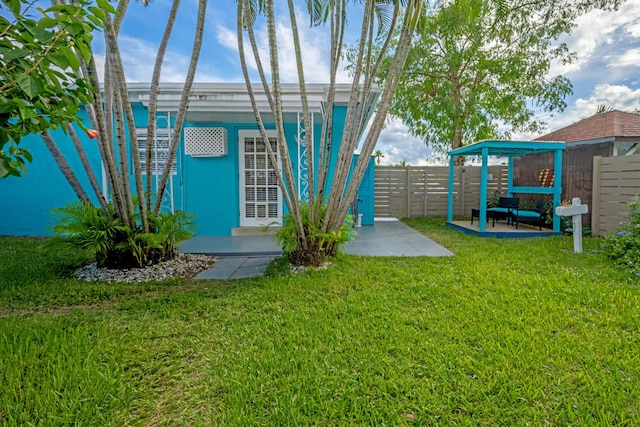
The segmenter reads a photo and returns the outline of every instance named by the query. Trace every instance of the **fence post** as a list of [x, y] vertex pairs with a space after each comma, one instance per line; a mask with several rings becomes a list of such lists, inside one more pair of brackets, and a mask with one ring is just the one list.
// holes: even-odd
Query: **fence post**
[[424, 166], [424, 188], [423, 213], [423, 217], [427, 217], [428, 211], [428, 166]]
[[411, 212], [411, 199], [412, 201], [411, 187], [412, 183], [411, 182], [410, 166], [406, 166], [407, 190], [407, 218], [411, 218], [412, 217]]
[[593, 156], [593, 176], [592, 187], [591, 228], [593, 236], [600, 236], [600, 209], [601, 187], [602, 182], [601, 178], [602, 166], [602, 156]]
[[460, 173], [460, 202], [458, 208], [459, 209], [458, 216], [464, 216], [464, 212], [466, 211], [465, 205], [466, 201], [466, 168], [463, 166], [459, 167]]

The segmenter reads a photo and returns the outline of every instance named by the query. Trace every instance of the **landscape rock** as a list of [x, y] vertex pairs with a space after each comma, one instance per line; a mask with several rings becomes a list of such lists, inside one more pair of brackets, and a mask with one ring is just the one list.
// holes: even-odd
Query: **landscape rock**
[[122, 270], [103, 268], [98, 268], [96, 263], [89, 264], [75, 271], [74, 277], [89, 282], [94, 282], [98, 281], [111, 282], [137, 283], [151, 281], [159, 281], [177, 277], [191, 278], [200, 272], [209, 269], [215, 263], [216, 258], [210, 256], [199, 254], [178, 254], [174, 259], [144, 268], [134, 269], [126, 269]]

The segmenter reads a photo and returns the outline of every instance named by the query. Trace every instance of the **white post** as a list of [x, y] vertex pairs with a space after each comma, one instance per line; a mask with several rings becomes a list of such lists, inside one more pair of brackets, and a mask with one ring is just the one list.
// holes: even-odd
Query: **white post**
[[580, 198], [572, 198], [572, 206], [560, 206], [556, 207], [556, 215], [561, 216], [572, 216], [573, 228], [574, 253], [582, 253], [582, 214], [588, 213], [588, 206], [581, 204]]

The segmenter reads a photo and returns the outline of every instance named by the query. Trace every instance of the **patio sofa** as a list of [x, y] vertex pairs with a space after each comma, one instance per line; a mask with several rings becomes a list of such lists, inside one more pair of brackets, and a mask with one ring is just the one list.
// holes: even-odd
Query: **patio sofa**
[[535, 207], [531, 209], [516, 209], [513, 213], [512, 219], [515, 220], [516, 230], [520, 222], [525, 223], [529, 223], [538, 226], [540, 231], [542, 229], [542, 225], [544, 224], [546, 216], [544, 210], [545, 200], [538, 200]]
[[513, 214], [518, 208], [519, 202], [519, 198], [515, 197], [500, 197], [498, 203], [497, 207], [488, 208], [487, 211], [488, 215], [490, 214], [493, 219], [493, 225], [495, 225], [495, 220], [506, 219], [508, 225], [511, 222], [512, 225]]

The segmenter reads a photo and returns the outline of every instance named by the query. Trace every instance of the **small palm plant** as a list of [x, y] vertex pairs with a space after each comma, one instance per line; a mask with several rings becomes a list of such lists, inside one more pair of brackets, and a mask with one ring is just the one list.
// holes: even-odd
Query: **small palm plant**
[[57, 247], [64, 246], [85, 249], [95, 256], [98, 267], [119, 268], [136, 268], [143, 267], [174, 258], [179, 243], [190, 238], [194, 235], [193, 215], [182, 211], [171, 213], [161, 213], [157, 216], [147, 213], [151, 225], [149, 233], [145, 233], [139, 225], [134, 228], [124, 223], [111, 206], [106, 211], [85, 202], [78, 201], [52, 211], [59, 216], [58, 222], [52, 227], [55, 235], [47, 247]]

